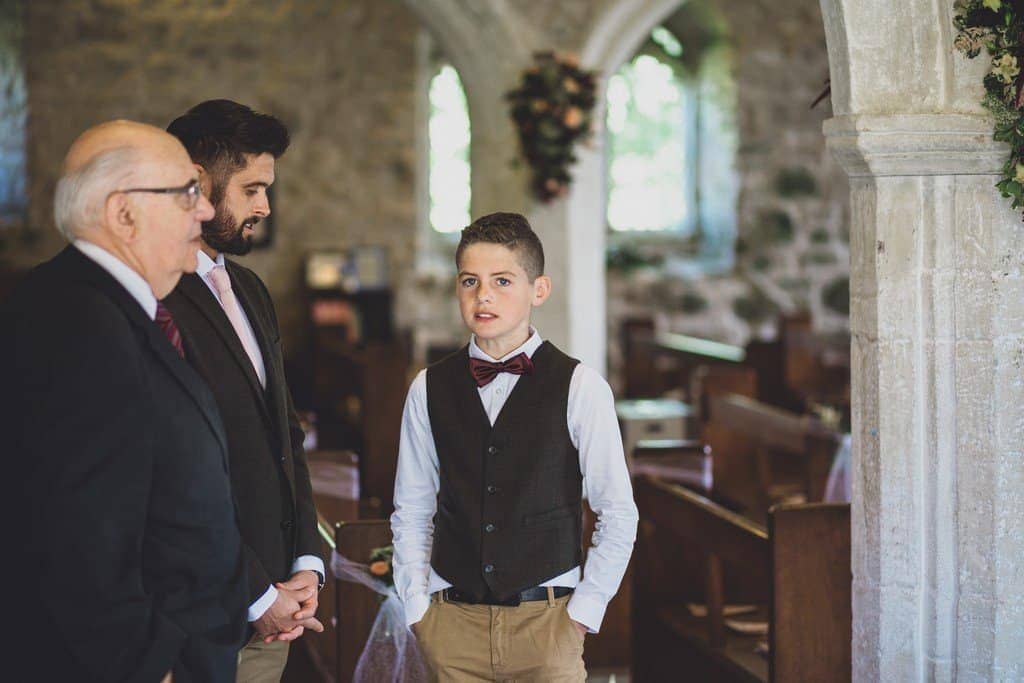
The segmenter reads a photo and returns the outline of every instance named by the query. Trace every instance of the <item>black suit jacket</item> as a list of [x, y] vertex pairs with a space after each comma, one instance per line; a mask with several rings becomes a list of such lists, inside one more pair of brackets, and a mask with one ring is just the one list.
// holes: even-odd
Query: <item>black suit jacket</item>
[[259, 344], [266, 371], [266, 390], [261, 387], [253, 365], [219, 302], [198, 274], [184, 275], [175, 290], [163, 301], [174, 315], [182, 333], [187, 359], [211, 387], [223, 417], [228, 440], [231, 474], [248, 565], [250, 602], [259, 598], [273, 582], [287, 580], [295, 557], [320, 553], [310, 479], [302, 443], [304, 435], [295, 412], [285, 378], [278, 323], [270, 295], [256, 273], [227, 259], [225, 263], [235, 294], [248, 319]]
[[172, 668], [175, 682], [234, 681], [237, 651], [245, 638], [245, 569], [229, 482], [226, 439], [212, 394], [134, 299], [112, 276], [72, 246], [51, 260], [33, 270], [0, 310], [0, 430], [5, 448], [4, 500], [16, 511], [17, 524], [6, 525], [15, 548], [4, 564], [18, 572], [17, 585], [7, 584], [14, 605], [5, 642], [15, 659], [4, 666], [13, 671], [31, 671], [33, 681], [157, 681]]

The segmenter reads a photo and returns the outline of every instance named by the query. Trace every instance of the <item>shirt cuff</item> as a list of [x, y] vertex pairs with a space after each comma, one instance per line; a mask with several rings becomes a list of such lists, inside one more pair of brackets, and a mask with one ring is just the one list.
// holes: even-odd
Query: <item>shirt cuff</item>
[[320, 557], [313, 555], [303, 555], [294, 560], [291, 570], [292, 575], [300, 571], [309, 570], [317, 572], [322, 577], [326, 580], [326, 574], [324, 562]]
[[424, 593], [410, 596], [404, 605], [405, 609], [406, 625], [410, 627], [421, 620], [427, 611], [430, 605], [430, 598], [427, 594]]
[[587, 595], [575, 592], [567, 604], [567, 610], [571, 619], [585, 626], [590, 633], [598, 633], [608, 604]]
[[248, 609], [247, 620], [253, 622], [259, 619], [267, 611], [277, 598], [278, 592], [274, 586], [269, 586], [266, 592], [260, 598], [250, 605]]

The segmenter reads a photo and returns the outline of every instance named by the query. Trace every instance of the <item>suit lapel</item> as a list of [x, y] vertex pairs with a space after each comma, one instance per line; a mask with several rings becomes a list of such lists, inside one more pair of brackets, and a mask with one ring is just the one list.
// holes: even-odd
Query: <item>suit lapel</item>
[[[252, 363], [230, 321], [220, 304], [208, 287], [197, 274], [186, 274], [181, 279], [177, 288], [209, 321], [229, 350], [245, 376], [259, 403], [264, 418], [269, 420], [264, 392]], [[253, 317], [246, 311], [252, 325]], [[187, 330], [182, 333], [187, 337]]]
[[[283, 445], [289, 438], [287, 416], [288, 414], [282, 363], [280, 358], [276, 329], [265, 306], [260, 305], [261, 298], [251, 275], [242, 271], [235, 263], [225, 259], [225, 266], [228, 271], [236, 297], [250, 323], [264, 362], [266, 385], [265, 399], [269, 413], [268, 418], [274, 432]], [[285, 468], [286, 473], [291, 477], [291, 473]]]
[[82, 278], [94, 283], [112, 299], [124, 312], [127, 318], [138, 330], [155, 356], [195, 402], [220, 444], [225, 466], [227, 466], [227, 440], [212, 395], [192, 368], [180, 357], [154, 321], [149, 319], [137, 301], [109, 274], [74, 247], [69, 245], [58, 258], [65, 258]]

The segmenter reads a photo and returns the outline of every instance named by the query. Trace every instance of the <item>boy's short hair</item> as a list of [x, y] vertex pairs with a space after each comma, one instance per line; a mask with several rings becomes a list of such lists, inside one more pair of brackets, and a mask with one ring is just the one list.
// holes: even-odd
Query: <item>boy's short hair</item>
[[532, 229], [526, 218], [519, 213], [497, 212], [478, 218], [461, 232], [461, 238], [455, 253], [455, 262], [458, 269], [464, 250], [470, 245], [483, 242], [503, 245], [517, 254], [520, 263], [531, 282], [544, 273], [544, 254], [540, 239]]

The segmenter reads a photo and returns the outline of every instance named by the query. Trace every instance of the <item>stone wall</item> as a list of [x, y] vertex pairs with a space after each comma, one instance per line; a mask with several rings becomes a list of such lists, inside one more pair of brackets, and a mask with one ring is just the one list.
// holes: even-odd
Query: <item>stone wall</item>
[[398, 1], [298, 2], [286, 0], [245, 0], [211, 3], [152, 2], [148, 0], [53, 0], [26, 4], [29, 105], [29, 230], [35, 241], [4, 252], [4, 258], [24, 267], [49, 257], [63, 246], [52, 222], [52, 195], [62, 156], [76, 135], [91, 124], [120, 116], [162, 126], [200, 100], [225, 96], [278, 116], [291, 128], [293, 144], [278, 164], [273, 208], [276, 237], [271, 248], [254, 252], [243, 260], [266, 279], [279, 309], [286, 351], [294, 355], [306, 337], [300, 285], [303, 254], [312, 249], [339, 249], [354, 244], [385, 244], [390, 248], [392, 276], [403, 292], [414, 251], [414, 45], [420, 22]]
[[[279, 164], [274, 205], [275, 245], [245, 258], [268, 282], [280, 310], [286, 349], [300, 351], [305, 337], [300, 284], [302, 258], [307, 251], [366, 243], [389, 246], [398, 325], [414, 328], [420, 340], [457, 342], [463, 333], [451, 302], [448, 257], [417, 259], [415, 254], [451, 250], [450, 243], [424, 239], [416, 186], [425, 122], [417, 70], [417, 35], [423, 22], [444, 38], [432, 20], [453, 24], [467, 17], [477, 26], [501, 22], [515, 39], [498, 42], [517, 54], [544, 47], [580, 52], [599, 17], [619, 8], [616, 0], [488, 3], [439, 2], [427, 12], [416, 2], [246, 0], [198, 5], [137, 0], [58, 0], [26, 4], [26, 57], [30, 119], [28, 237], [0, 256], [24, 267], [47, 257], [62, 246], [52, 226], [51, 197], [61, 156], [78, 131], [105, 118], [128, 117], [162, 125], [199, 100], [226, 96], [280, 116], [293, 130], [293, 146]], [[608, 335], [614, 375], [618, 326], [625, 315], [656, 313], [667, 328], [739, 343], [753, 336], [772, 336], [772, 316], [779, 309], [809, 308], [822, 331], [846, 331], [847, 256], [846, 181], [825, 152], [819, 124], [830, 115], [828, 101], [808, 110], [828, 74], [822, 23], [816, 0], [722, 2], [713, 0], [732, 27], [739, 92], [740, 250], [734, 273], [692, 280], [672, 274], [677, 268], [610, 269], [608, 284]], [[523, 173], [507, 166], [517, 151], [507, 129], [478, 125], [474, 130], [474, 214], [501, 209], [531, 211]], [[518, 70], [504, 53], [476, 48], [463, 75], [475, 123], [504, 120], [504, 104], [491, 102], [514, 83]], [[558, 214], [536, 213], [560, 281], [566, 239], [542, 221]], [[459, 62], [468, 41], [439, 45]], [[552, 302], [553, 321], [563, 315]]]
[[694, 277], [688, 273], [685, 246], [659, 240], [634, 239], [626, 268], [613, 266], [609, 272], [609, 344], [613, 369], [618, 358], [617, 331], [625, 316], [651, 314], [667, 329], [742, 345], [752, 338], [774, 338], [776, 316], [781, 312], [809, 310], [819, 333], [846, 334], [848, 327], [849, 226], [848, 205], [849, 186], [843, 171], [827, 152], [820, 125], [832, 115], [828, 97], [811, 110], [810, 105], [822, 91], [829, 72], [822, 17], [816, 0], [730, 3], [714, 0], [710, 2], [726, 22], [735, 65], [739, 143], [737, 166], [740, 176], [736, 262], [730, 273]]

